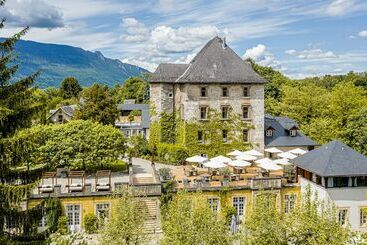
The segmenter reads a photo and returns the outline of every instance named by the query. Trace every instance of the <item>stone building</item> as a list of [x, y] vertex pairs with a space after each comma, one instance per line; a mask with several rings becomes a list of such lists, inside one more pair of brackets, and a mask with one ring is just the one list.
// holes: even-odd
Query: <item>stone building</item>
[[262, 150], [264, 147], [264, 85], [267, 81], [256, 73], [252, 68], [250, 64], [244, 61], [226, 44], [225, 39], [215, 37], [207, 43], [189, 64], [160, 64], [150, 79], [150, 92], [151, 104], [156, 112], [151, 119], [153, 122], [158, 120], [162, 112], [170, 113], [175, 112], [180, 113], [181, 118], [185, 121], [206, 120], [209, 108], [218, 111], [222, 116], [224, 120], [227, 115], [229, 110], [239, 115], [244, 120], [248, 122], [254, 127], [247, 131], [243, 131], [244, 136], [249, 142], [253, 143], [255, 148]]
[[77, 105], [68, 105], [66, 106], [62, 106], [57, 109], [53, 110], [50, 110], [48, 120], [49, 120], [54, 123], [58, 123], [61, 124], [69, 121], [73, 118], [74, 114], [75, 109], [76, 111]]

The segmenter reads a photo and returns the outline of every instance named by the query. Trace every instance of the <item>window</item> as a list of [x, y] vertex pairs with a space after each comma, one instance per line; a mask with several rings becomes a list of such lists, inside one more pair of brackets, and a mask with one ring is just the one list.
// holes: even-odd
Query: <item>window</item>
[[345, 226], [347, 224], [348, 220], [348, 209], [344, 209], [346, 208], [342, 209], [339, 209], [339, 221], [340, 225]]
[[273, 130], [271, 129], [267, 129], [266, 132], [266, 136], [268, 137], [272, 137], [273, 135]]
[[213, 212], [217, 213], [219, 209], [219, 198], [208, 198], [209, 205]]
[[246, 129], [244, 129], [243, 132], [243, 140], [244, 142], [248, 142], [249, 140], [249, 131]]
[[66, 208], [66, 212], [68, 219], [68, 225], [71, 226], [79, 226], [80, 224], [80, 205], [67, 205]]
[[243, 97], [250, 97], [249, 92], [249, 87], [244, 87], [243, 90]]
[[198, 143], [203, 143], [203, 131], [199, 130], [201, 131], [198, 131]]
[[296, 205], [296, 194], [288, 194], [290, 195], [285, 195], [285, 199], [284, 202], [285, 204], [284, 209], [285, 207], [284, 211], [285, 213], [289, 213], [294, 210], [294, 209]]
[[290, 136], [294, 137], [295, 135], [296, 137], [297, 131], [298, 130], [293, 129], [291, 130], [290, 131]]
[[200, 119], [205, 120], [203, 119], [207, 119], [207, 115], [208, 107], [204, 106], [203, 106], [201, 107], [200, 108]]
[[96, 204], [96, 216], [101, 219], [104, 220], [108, 218], [109, 217], [110, 205], [109, 203], [98, 203], [100, 204]]
[[173, 98], [173, 93], [171, 91], [168, 95], [169, 98]]
[[61, 123], [63, 122], [63, 116], [64, 115], [60, 114], [58, 116], [58, 122]]
[[367, 177], [365, 176], [360, 176], [355, 178], [357, 178], [357, 186], [367, 186]]
[[201, 87], [201, 97], [207, 97], [207, 91], [206, 87]]
[[228, 88], [227, 87], [223, 87], [222, 90], [222, 97], [228, 97], [229, 96], [228, 93]]
[[229, 106], [223, 106], [221, 107], [222, 115], [222, 119], [228, 119]]
[[232, 202], [233, 202], [233, 206], [236, 210], [237, 217], [238, 216], [243, 216], [244, 214], [245, 197], [233, 197]]
[[249, 119], [249, 107], [247, 106], [242, 106], [242, 118], [245, 119]]
[[360, 210], [360, 226], [366, 226], [367, 224], [367, 207], [361, 207]]
[[227, 137], [228, 131], [226, 130], [222, 130], [222, 134], [223, 142], [227, 142]]
[[348, 187], [349, 179], [348, 177], [334, 177], [334, 187]]

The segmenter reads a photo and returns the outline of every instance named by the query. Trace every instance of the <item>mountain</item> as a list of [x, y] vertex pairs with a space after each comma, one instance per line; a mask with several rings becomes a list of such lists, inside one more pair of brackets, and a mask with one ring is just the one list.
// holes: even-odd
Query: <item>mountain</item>
[[80, 48], [64, 45], [39, 43], [32, 41], [19, 40], [16, 45], [15, 50], [17, 57], [16, 61], [19, 65], [19, 69], [14, 78], [20, 78], [31, 74], [37, 71], [41, 72], [35, 85], [41, 88], [52, 87], [59, 87], [61, 82], [65, 77], [72, 76], [76, 78], [82, 86], [89, 86], [96, 82], [112, 86], [123, 83], [128, 78], [132, 76], [139, 76], [148, 71], [140, 67], [124, 63], [119, 60], [104, 57], [102, 53], [98, 51], [94, 52], [87, 51]]

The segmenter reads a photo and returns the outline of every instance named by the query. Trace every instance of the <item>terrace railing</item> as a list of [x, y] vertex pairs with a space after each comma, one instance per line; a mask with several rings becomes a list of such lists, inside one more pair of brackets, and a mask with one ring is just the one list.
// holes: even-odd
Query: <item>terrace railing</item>
[[254, 178], [250, 180], [250, 188], [253, 189], [276, 189], [281, 188], [281, 178], [279, 177], [275, 177], [273, 178]]

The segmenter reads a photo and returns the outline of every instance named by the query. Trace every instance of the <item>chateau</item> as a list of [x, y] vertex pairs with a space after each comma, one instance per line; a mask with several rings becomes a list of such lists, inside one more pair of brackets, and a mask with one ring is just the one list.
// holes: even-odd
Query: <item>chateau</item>
[[236, 114], [240, 115], [241, 119], [253, 126], [250, 130], [243, 130], [241, 133], [246, 141], [253, 143], [257, 149], [264, 149], [264, 85], [267, 81], [254, 71], [249, 63], [245, 62], [226, 44], [225, 39], [215, 37], [207, 43], [189, 64], [160, 64], [150, 79], [150, 92], [151, 104], [154, 108], [156, 115], [151, 118], [152, 121], [157, 121], [162, 113], [178, 113], [182, 120], [187, 122], [208, 120], [209, 109], [213, 109], [219, 112], [223, 120], [226, 120], [230, 111]]

